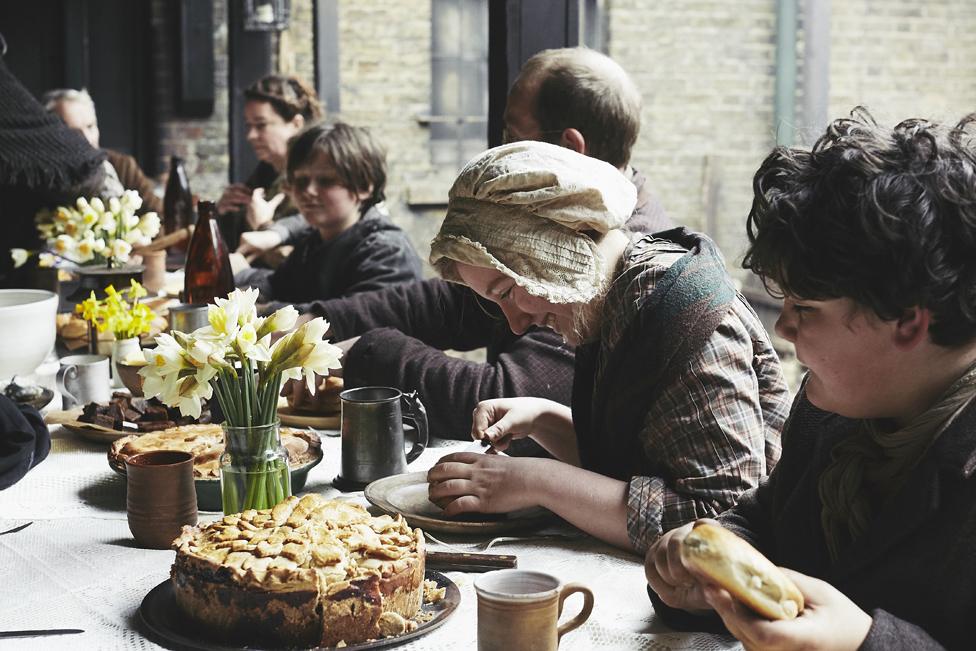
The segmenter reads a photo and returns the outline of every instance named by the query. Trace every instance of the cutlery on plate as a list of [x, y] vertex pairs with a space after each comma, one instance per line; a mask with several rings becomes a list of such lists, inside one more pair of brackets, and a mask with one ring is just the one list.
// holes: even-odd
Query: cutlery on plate
[[5, 631], [0, 631], [0, 638], [14, 638], [33, 637], [84, 633], [85, 631], [81, 629], [47, 629], [43, 630], [27, 630]]
[[10, 534], [18, 532], [30, 526], [33, 522], [31, 521], [26, 523], [10, 529], [2, 532], [0, 532], [0, 535]]

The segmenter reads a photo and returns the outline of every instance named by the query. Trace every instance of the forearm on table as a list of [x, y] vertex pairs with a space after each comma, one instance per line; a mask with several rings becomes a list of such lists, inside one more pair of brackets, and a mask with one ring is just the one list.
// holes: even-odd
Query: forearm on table
[[572, 412], [570, 407], [551, 400], [546, 400], [546, 409], [534, 421], [532, 438], [557, 459], [573, 466], [580, 466], [580, 460], [575, 431], [572, 419]]
[[539, 505], [555, 513], [578, 528], [617, 547], [630, 551], [634, 551], [627, 533], [627, 483], [552, 459], [533, 459], [538, 471], [529, 473], [525, 478], [528, 492], [536, 497]]

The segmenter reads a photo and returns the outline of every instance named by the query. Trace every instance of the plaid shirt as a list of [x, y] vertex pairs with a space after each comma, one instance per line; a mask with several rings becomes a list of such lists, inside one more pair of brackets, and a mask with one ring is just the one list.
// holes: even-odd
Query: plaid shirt
[[[741, 493], [752, 488], [772, 469], [780, 455], [780, 434], [792, 400], [768, 336], [754, 311], [740, 294], [702, 350], [673, 381], [656, 395], [649, 396], [642, 429], [638, 432], [648, 467], [656, 469], [656, 475], [632, 477], [628, 489], [628, 535], [636, 550], [645, 551], [661, 533], [701, 517], [712, 517], [731, 507]], [[644, 237], [635, 241], [624, 254], [623, 269], [606, 297], [595, 383], [600, 381], [609, 355], [637, 313], [638, 300], [652, 292], [658, 279], [686, 251], [676, 243]]]

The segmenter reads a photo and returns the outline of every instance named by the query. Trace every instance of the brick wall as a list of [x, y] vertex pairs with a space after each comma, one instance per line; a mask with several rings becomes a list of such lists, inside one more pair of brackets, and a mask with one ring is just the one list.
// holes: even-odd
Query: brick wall
[[925, 2], [910, 0], [845, 0], [832, 5], [831, 28], [832, 38], [830, 62], [831, 70], [830, 114], [836, 117], [843, 116], [855, 105], [864, 104], [881, 123], [892, 124], [909, 117], [933, 117], [953, 122], [976, 108], [976, 4], [970, 0], [932, 0]]
[[229, 153], [227, 141], [228, 129], [228, 78], [226, 0], [214, 0], [215, 48], [215, 101], [213, 114], [207, 118], [189, 119], [174, 115], [175, 77], [175, 54], [172, 36], [175, 30], [173, 6], [165, 0], [152, 0], [152, 30], [154, 43], [155, 97], [155, 107], [159, 128], [159, 166], [164, 175], [168, 171], [170, 155], [184, 157], [192, 191], [203, 199], [217, 200], [228, 181]]
[[744, 239], [742, 226], [751, 201], [750, 176], [772, 144], [775, 3], [768, 0], [743, 0], [733, 3], [698, 0], [647, 3], [640, 0], [612, 0], [609, 4], [609, 52], [632, 76], [644, 95], [643, 124], [631, 163], [645, 173], [671, 215], [680, 223], [711, 233], [731, 261], [742, 249]]
[[[609, 53], [631, 73], [644, 95], [644, 123], [633, 157], [677, 221], [710, 233], [723, 248], [735, 275], [745, 278], [737, 266], [745, 246], [744, 224], [751, 200], [751, 176], [774, 142], [773, 107], [776, 12], [774, 0], [740, 0], [732, 4], [715, 0], [606, 0]], [[407, 229], [423, 256], [443, 212], [442, 203], [456, 170], [431, 167], [427, 128], [416, 119], [430, 110], [431, 1], [345, 0], [339, 3], [341, 113], [332, 116], [372, 129], [389, 150], [388, 204], [394, 220]], [[925, 114], [955, 119], [976, 106], [976, 4], [968, 0], [836, 0], [832, 2], [829, 115], [837, 118], [858, 103], [867, 105], [882, 122]], [[172, 118], [171, 51], [167, 46], [156, 49], [160, 152], [163, 162], [173, 153], [186, 157], [195, 193], [215, 197], [227, 182], [227, 0], [215, 1], [217, 101], [214, 115], [202, 121]], [[312, 0], [293, 0], [291, 27], [277, 40], [276, 63], [279, 70], [314, 79]], [[154, 0], [154, 32], [159, 43], [167, 43], [165, 0]]]

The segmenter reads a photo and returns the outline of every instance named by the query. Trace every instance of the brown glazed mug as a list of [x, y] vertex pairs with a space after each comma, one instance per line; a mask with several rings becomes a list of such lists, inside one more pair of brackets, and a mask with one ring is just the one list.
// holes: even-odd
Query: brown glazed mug
[[197, 504], [193, 475], [193, 456], [190, 452], [158, 450], [135, 455], [126, 459], [127, 493], [127, 514], [130, 531], [141, 547], [155, 549], [168, 549], [184, 525], [196, 525], [198, 517]]
[[[593, 607], [593, 595], [589, 588], [577, 583], [561, 584], [557, 577], [541, 572], [516, 569], [506, 569], [486, 573], [477, 578], [474, 583], [478, 601], [477, 628], [478, 651], [555, 651], [562, 636], [583, 624], [590, 615]], [[558, 623], [566, 597], [579, 592], [585, 599], [581, 611], [570, 620], [560, 625]]]

